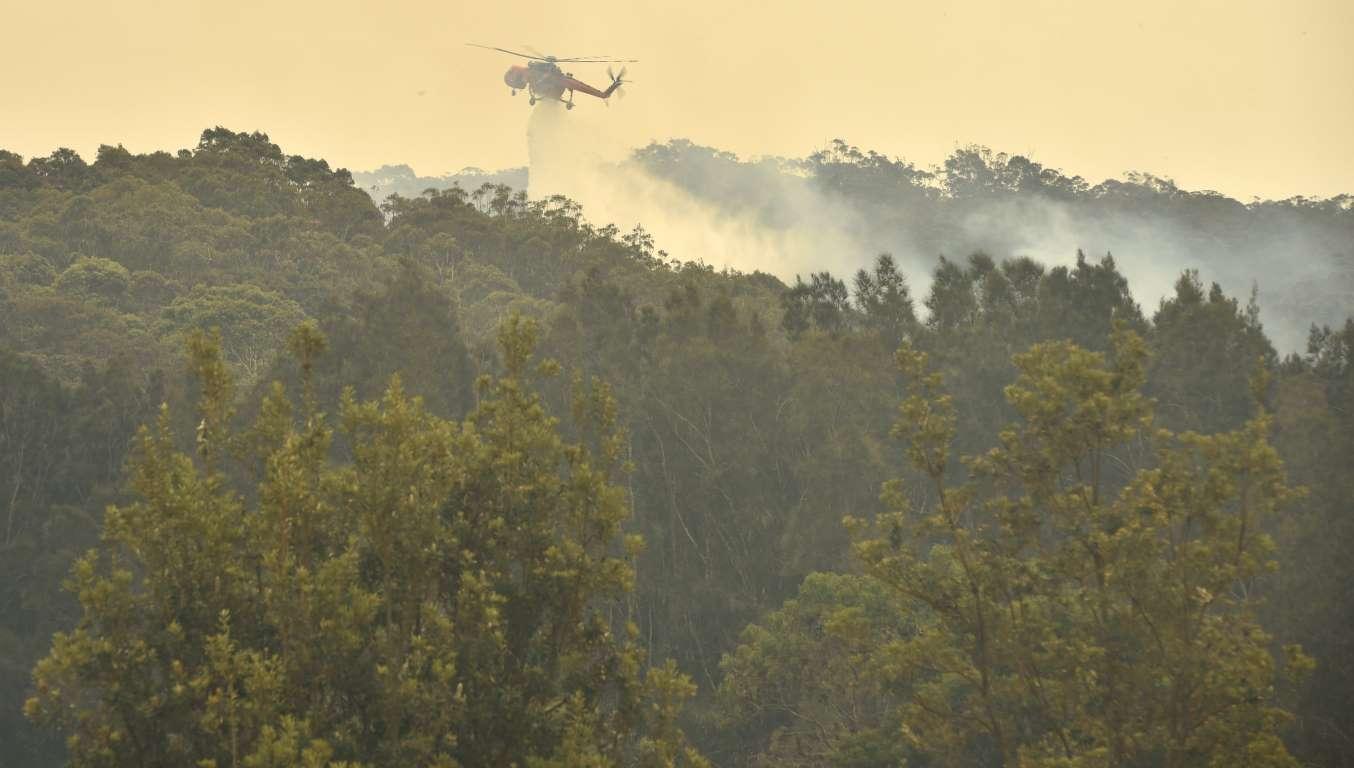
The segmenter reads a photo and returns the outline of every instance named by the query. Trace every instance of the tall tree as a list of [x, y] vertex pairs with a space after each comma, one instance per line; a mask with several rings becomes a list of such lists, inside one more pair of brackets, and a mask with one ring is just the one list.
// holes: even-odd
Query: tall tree
[[[231, 432], [233, 383], [216, 341], [200, 333], [190, 339], [192, 367], [201, 389], [195, 456], [176, 451], [166, 417], [140, 434], [131, 479], [140, 501], [108, 509], [102, 546], [78, 562], [71, 579], [84, 613], [75, 630], [55, 636], [51, 653], [35, 668], [36, 694], [26, 705], [30, 717], [68, 733], [72, 765], [528, 765], [701, 764], [674, 726], [677, 707], [692, 688], [672, 667], [649, 669], [629, 638], [621, 602], [633, 582], [629, 562], [640, 542], [620, 537], [627, 496], [609, 479], [620, 464], [614, 405], [601, 385], [579, 390], [576, 413], [596, 450], [562, 440], [529, 381], [558, 367], [531, 363], [536, 327], [513, 319], [501, 331], [505, 375], [483, 380], [481, 405], [463, 424], [433, 417], [394, 380], [378, 403], [344, 402], [340, 421], [354, 448], [351, 464], [336, 464], [328, 454], [333, 434], [306, 374], [297, 415], [280, 384], [269, 394], [251, 430]], [[304, 372], [310, 372], [325, 343], [314, 327], [302, 325], [290, 340]], [[255, 481], [238, 487], [228, 478], [233, 455]]]
[[[957, 418], [940, 376], [927, 370], [926, 356], [904, 345], [897, 358], [909, 386], [894, 433], [906, 442], [917, 483], [891, 482], [884, 495], [892, 509], [868, 529], [857, 521], [857, 553], [867, 570], [925, 618], [914, 637], [883, 649], [892, 676], [909, 687], [902, 713], [905, 741], [942, 765], [1129, 766], [1160, 759], [1162, 765], [1296, 765], [1277, 733], [1289, 715], [1276, 705], [1276, 664], [1255, 614], [1254, 583], [1276, 566], [1264, 524], [1293, 493], [1284, 482], [1282, 462], [1267, 439], [1271, 418], [1263, 409], [1237, 431], [1213, 435], [1175, 434], [1153, 427], [1149, 401], [1142, 396], [1146, 348], [1135, 334], [1118, 331], [1110, 358], [1063, 342], [1040, 344], [1015, 357], [1018, 377], [1005, 393], [1022, 420], [1001, 432], [998, 448], [966, 459], [971, 478], [954, 483], [949, 453]], [[1296, 673], [1308, 664], [1300, 650], [1289, 648], [1285, 658]]]
[[863, 325], [878, 334], [887, 349], [896, 349], [903, 339], [917, 330], [918, 324], [913, 303], [905, 276], [899, 270], [891, 254], [882, 254], [877, 257], [873, 271], [859, 270], [855, 278], [855, 304], [861, 315]]
[[1271, 370], [1278, 362], [1277, 354], [1263, 331], [1255, 294], [1244, 307], [1236, 298], [1226, 296], [1216, 282], [1206, 291], [1196, 270], [1186, 270], [1175, 284], [1175, 295], [1163, 301], [1153, 319], [1153, 352], [1149, 391], [1158, 400], [1163, 421], [1174, 428], [1213, 431], [1235, 428], [1246, 420], [1251, 397], [1247, 376], [1259, 359]]
[[898, 705], [881, 648], [913, 636], [916, 615], [902, 611], [888, 586], [864, 575], [821, 573], [809, 574], [795, 597], [744, 630], [737, 648], [723, 657], [720, 696], [728, 727], [750, 732], [744, 743], [754, 745], [747, 754], [736, 755], [737, 764], [764, 766], [883, 768], [900, 765], [911, 752], [898, 736], [900, 724]]
[[1292, 467], [1293, 475], [1310, 490], [1297, 509], [1275, 527], [1277, 537], [1291, 555], [1269, 597], [1265, 613], [1281, 630], [1281, 637], [1288, 642], [1300, 642], [1316, 661], [1318, 673], [1312, 676], [1296, 703], [1298, 722], [1294, 739], [1296, 750], [1310, 763], [1343, 768], [1354, 766], [1354, 606], [1349, 585], [1354, 583], [1354, 561], [1349, 556], [1350, 541], [1354, 539], [1354, 477], [1348, 469], [1354, 465], [1354, 319], [1338, 328], [1312, 327], [1306, 356], [1287, 360], [1277, 381], [1276, 442]]

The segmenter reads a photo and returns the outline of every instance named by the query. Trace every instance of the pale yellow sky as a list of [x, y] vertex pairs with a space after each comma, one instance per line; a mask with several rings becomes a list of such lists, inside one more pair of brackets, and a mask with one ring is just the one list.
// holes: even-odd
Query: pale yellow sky
[[[511, 48], [528, 45], [561, 55], [610, 54], [638, 58], [628, 96], [604, 113], [617, 135], [634, 145], [679, 136], [744, 154], [806, 155], [835, 137], [927, 166], [968, 142], [1020, 153], [1095, 181], [1137, 169], [1172, 177], [1189, 189], [1215, 189], [1241, 198], [1354, 193], [1354, 0], [977, 0], [970, 2], [732, 2], [464, 2], [460, 0], [120, 1], [6, 0], [0, 14], [6, 29], [0, 55], [0, 147], [31, 156], [69, 145], [90, 158], [99, 143], [120, 143], [137, 152], [191, 146], [205, 126], [265, 131], [287, 151], [315, 156], [358, 171], [401, 161], [429, 175], [473, 165], [491, 169], [526, 164], [526, 100], [510, 97], [500, 77], [514, 58], [464, 46], [467, 40]], [[575, 75], [602, 84], [605, 68], [576, 65]], [[578, 109], [601, 110], [603, 105], [581, 97]]]

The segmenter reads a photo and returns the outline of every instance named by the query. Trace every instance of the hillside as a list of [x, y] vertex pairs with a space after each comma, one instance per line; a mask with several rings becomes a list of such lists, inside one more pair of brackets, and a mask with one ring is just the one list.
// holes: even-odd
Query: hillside
[[[925, 287], [938, 254], [956, 258], [981, 250], [996, 259], [1028, 257], [1052, 266], [1073, 263], [1075, 253], [1113, 254], [1141, 306], [1151, 308], [1170, 294], [1178, 273], [1190, 267], [1236, 296], [1256, 290], [1270, 338], [1284, 351], [1301, 351], [1311, 323], [1339, 325], [1354, 301], [1354, 197], [1238, 201], [1215, 192], [1182, 190], [1167, 178], [1137, 171], [1096, 183], [1023, 157], [971, 146], [955, 150], [940, 166], [926, 168], [838, 141], [803, 158], [741, 158], [730, 153], [680, 140], [643, 147], [622, 164], [584, 169], [585, 178], [566, 179], [563, 192], [581, 192], [595, 222], [613, 221], [626, 212], [610, 209], [634, 182], [670, 184], [687, 198], [714, 211], [715, 225], [735, 220], [769, 238], [809, 239], [807, 260], [766, 248], [752, 264], [788, 282], [798, 273], [828, 269], [850, 275], [884, 251], [893, 255], [913, 285]], [[408, 167], [388, 166], [368, 174], [357, 174], [362, 186], [383, 185], [373, 196], [379, 201], [392, 190], [409, 197], [429, 188], [475, 190], [485, 182], [526, 189], [526, 169], [417, 178]], [[659, 236], [659, 245], [681, 259], [701, 259], [721, 267], [728, 255], [685, 251], [686, 238], [656, 229], [664, 210], [639, 208], [632, 217]], [[610, 178], [630, 180], [613, 194], [595, 194]], [[572, 147], [583, 139], [563, 133], [550, 139]]]
[[[852, 534], [842, 518], [889, 520], [880, 489], [894, 478], [928, 510], [929, 475], [909, 463], [907, 418], [919, 371], [899, 345], [924, 353], [953, 399], [952, 475], [976, 465], [957, 460], [1012, 446], [1002, 427], [1032, 418], [1017, 396], [1040, 366], [1014, 356], [1044, 342], [1071, 355], [1059, 371], [1146, 409], [1126, 388], [1141, 367], [1141, 392], [1155, 403], [1152, 426], [1175, 431], [1207, 461], [1234, 470], [1268, 451], [1252, 422], [1258, 390], [1273, 417], [1271, 440], [1292, 484], [1307, 486], [1264, 522], [1282, 577], [1257, 564], [1217, 611], [1257, 621], [1244, 678], [1261, 683], [1237, 702], [1295, 712], [1292, 726], [1267, 709], [1245, 723], [1229, 720], [1198, 739], [1281, 733], [1283, 749], [1311, 763], [1351, 765], [1354, 607], [1349, 604], [1354, 371], [1354, 207], [1349, 199], [1239, 202], [1149, 176], [1093, 185], [1017, 157], [965, 149], [932, 172], [840, 143], [802, 160], [752, 162], [683, 142], [648, 147], [627, 161], [710, 205], [775, 230], [794, 226], [797, 207], [821, 198], [855, 212], [844, 233], [861, 251], [822, 254], [821, 266], [801, 273], [721, 270], [721, 254], [672, 252], [649, 232], [608, 227], [609, 214], [562, 198], [536, 202], [504, 185], [408, 192], [410, 184], [514, 181], [518, 175], [471, 174], [431, 181], [399, 166], [364, 176], [285, 152], [265, 135], [210, 128], [191, 151], [137, 155], [106, 145], [90, 163], [67, 149], [31, 160], [0, 151], [0, 738], [10, 765], [60, 765], [61, 738], [28, 722], [19, 711], [54, 632], [77, 626], [82, 608], [60, 585], [78, 555], [97, 542], [106, 506], [134, 500], [125, 472], [134, 432], [168, 402], [172, 440], [190, 455], [205, 438], [194, 408], [204, 384], [185, 372], [184, 347], [197, 329], [218, 328], [224, 369], [233, 377], [235, 424], [273, 413], [264, 399], [274, 379], [311, 398], [318, 413], [343, 414], [345, 386], [361, 401], [381, 398], [394, 374], [436, 419], [476, 424], [488, 391], [476, 380], [511, 368], [498, 332], [512, 316], [539, 322], [538, 357], [558, 359], [567, 375], [539, 388], [549, 414], [586, 414], [567, 386], [572, 376], [609, 383], [624, 440], [610, 445], [630, 470], [615, 481], [629, 511], [623, 530], [643, 537], [631, 587], [612, 610], [633, 624], [633, 642], [655, 666], [668, 658], [699, 687], [680, 724], [715, 765], [815, 764], [878, 765], [931, 754], [893, 734], [936, 689], [896, 671], [903, 662], [860, 638], [912, 636], [870, 546], [912, 529]], [[1120, 463], [1102, 479], [1110, 495], [1165, 463], [1146, 428], [1106, 450]], [[1299, 642], [1321, 670], [1304, 685], [1279, 683], [1269, 653]], [[866, 696], [839, 677], [800, 674], [820, 660], [826, 669], [868, 669], [902, 675]], [[295, 327], [308, 321], [325, 337], [328, 351], [314, 362], [287, 347]], [[954, 738], [948, 760], [992, 754], [986, 737]], [[586, 418], [547, 426], [590, 446]], [[337, 462], [360, 453], [360, 440], [339, 435], [331, 448]], [[1035, 732], [1050, 718], [1022, 711], [1011, 717]], [[1266, 561], [1268, 537], [1236, 560]], [[787, 657], [808, 660], [796, 670], [770, 663]], [[378, 206], [364, 188], [395, 191]], [[1142, 339], [1141, 359], [1121, 333]]]
[[417, 197], [430, 189], [444, 191], [457, 186], [466, 190], [475, 190], [486, 184], [507, 186], [517, 190], [525, 190], [527, 186], [527, 168], [508, 169], [496, 172], [489, 172], [476, 168], [466, 168], [456, 173], [437, 176], [419, 176], [409, 165], [395, 165], [386, 165], [371, 171], [352, 173], [355, 185], [366, 192], [379, 204], [392, 194], [408, 197]]

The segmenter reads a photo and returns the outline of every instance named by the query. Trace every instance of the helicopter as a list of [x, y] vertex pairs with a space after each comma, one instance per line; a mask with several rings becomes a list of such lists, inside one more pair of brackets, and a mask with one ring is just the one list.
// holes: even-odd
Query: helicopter
[[599, 98], [605, 101], [626, 82], [624, 78], [627, 69], [623, 66], [617, 74], [608, 66], [607, 73], [611, 81], [607, 88], [600, 90], [574, 77], [572, 73], [563, 71], [558, 65], [562, 63], [590, 63], [621, 64], [636, 63], [637, 60], [626, 60], [601, 57], [576, 57], [562, 58], [553, 56], [522, 53], [498, 47], [468, 43], [468, 46], [493, 50], [528, 59], [525, 66], [511, 66], [504, 75], [504, 81], [510, 88], [513, 96], [520, 90], [528, 91], [528, 105], [535, 105], [538, 100], [552, 100], [562, 102], [569, 111], [574, 107], [573, 96], [576, 91]]

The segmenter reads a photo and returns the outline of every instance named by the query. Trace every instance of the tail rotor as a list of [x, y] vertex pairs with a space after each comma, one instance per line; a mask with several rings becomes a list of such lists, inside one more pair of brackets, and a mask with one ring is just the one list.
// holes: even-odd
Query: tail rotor
[[607, 73], [611, 81], [610, 92], [623, 99], [625, 95], [625, 91], [622, 86], [630, 82], [632, 82], [624, 78], [628, 69], [623, 65], [619, 72], [614, 72], [612, 68], [608, 65]]

